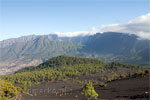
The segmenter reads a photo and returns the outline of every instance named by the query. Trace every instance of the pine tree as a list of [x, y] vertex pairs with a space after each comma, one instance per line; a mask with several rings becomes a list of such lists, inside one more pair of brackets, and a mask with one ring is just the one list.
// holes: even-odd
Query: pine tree
[[94, 88], [91, 81], [89, 81], [89, 82], [85, 84], [82, 88], [82, 94], [89, 98], [93, 98], [97, 99], [98, 95], [94, 89]]

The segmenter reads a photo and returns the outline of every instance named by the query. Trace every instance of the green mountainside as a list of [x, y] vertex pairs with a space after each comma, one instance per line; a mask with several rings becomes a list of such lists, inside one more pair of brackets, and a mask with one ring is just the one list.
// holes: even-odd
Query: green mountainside
[[0, 60], [3, 61], [15, 59], [17, 59], [21, 57], [24, 57], [24, 59], [47, 59], [55, 56], [62, 55], [73, 55], [78, 54], [78, 49], [81, 48], [81, 45], [72, 41], [69, 40], [65, 41], [58, 41], [60, 40], [54, 41], [56, 40], [52, 41], [51, 40], [41, 37], [36, 39], [25, 43], [26, 42], [18, 42], [10, 46], [8, 46], [4, 48], [0, 48], [1, 57], [0, 57], [1, 59]]
[[102, 34], [98, 33], [94, 35], [87, 36], [69, 37], [58, 37], [57, 35], [29, 36], [12, 39], [1, 41], [0, 42], [0, 67], [1, 69], [0, 74], [9, 74], [27, 66], [35, 66], [39, 64], [44, 62], [50, 58], [55, 57], [61, 55], [72, 56], [81, 57], [92, 58], [101, 59], [106, 62], [109, 63], [116, 61], [117, 61], [130, 64], [149, 65], [149, 55], [150, 57], [149, 50], [149, 45], [150, 41], [148, 40], [144, 40], [138, 39], [138, 37], [134, 35], [112, 32], [107, 32]]
[[88, 58], [81, 58], [65, 56], [57, 56], [59, 57], [55, 57], [48, 60], [46, 62], [41, 64], [37, 66], [24, 68], [18, 71], [14, 74], [7, 75], [1, 76], [1, 78], [10, 82], [15, 83], [22, 83], [26, 82], [33, 83], [37, 83], [39, 82], [57, 79], [61, 79], [73, 76], [76, 76], [85, 74], [89, 74], [95, 72], [100, 72], [102, 68], [104, 68], [106, 65], [106, 63], [100, 60]]
[[103, 34], [98, 33], [94, 35], [90, 36], [82, 50], [88, 54], [93, 54], [93, 56], [97, 56], [101, 59], [106, 61], [107, 62], [111, 62], [116, 61], [133, 64], [148, 65], [149, 65], [149, 60], [150, 52], [149, 54], [150, 48], [150, 40], [143, 40], [138, 38], [137, 36], [133, 35], [126, 34], [120, 33], [111, 32], [107, 32]]
[[0, 77], [1, 78], [8, 81], [13, 83], [28, 84], [36, 84], [47, 81], [58, 80], [62, 80], [68, 78], [70, 78], [76, 76], [86, 75], [101, 74], [107, 75], [106, 72], [108, 73], [116, 71], [122, 71], [122, 69], [127, 68], [128, 70], [127, 72], [131, 72], [129, 71], [130, 68], [132, 72], [135, 72], [137, 69], [142, 71], [143, 70], [150, 68], [145, 66], [146, 67], [135, 65], [126, 64], [115, 62], [108, 64], [100, 60], [88, 58], [81, 58], [65, 56], [57, 56], [59, 57], [55, 57], [48, 60], [46, 62], [34, 67], [30, 67], [24, 68], [18, 71], [14, 74], [5, 75]]
[[101, 65], [105, 65], [106, 63], [102, 61], [97, 59], [87, 58], [79, 58], [75, 57], [65, 56], [61, 55], [63, 56], [54, 57], [50, 59], [49, 59], [45, 62], [37, 66], [35, 66], [27, 67], [17, 71], [16, 73], [18, 73], [28, 71], [38, 70], [46, 68], [54, 67], [65, 66], [82, 65], [86, 64], [95, 65], [99, 65], [97, 64]]

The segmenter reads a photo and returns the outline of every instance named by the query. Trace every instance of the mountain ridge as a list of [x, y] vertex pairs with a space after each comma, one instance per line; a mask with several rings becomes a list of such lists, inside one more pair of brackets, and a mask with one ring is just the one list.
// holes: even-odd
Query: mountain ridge
[[[4, 70], [11, 70], [8, 72], [14, 72], [15, 67], [17, 69], [25, 67], [29, 65], [31, 66], [33, 64], [29, 64], [32, 62], [36, 62], [33, 65], [37, 65], [45, 61], [50, 58], [61, 55], [74, 56], [79, 57], [94, 58], [101, 59], [109, 63], [113, 62], [114, 61], [119, 61], [124, 63], [135, 64], [145, 65], [149, 65], [149, 46], [150, 40], [139, 40], [137, 36], [133, 35], [120, 33], [116, 32], [107, 32], [102, 34], [100, 33], [96, 33], [98, 34], [88, 36], [68, 37], [59, 37], [55, 34], [39, 36], [29, 36], [17, 38], [11, 42], [11, 38], [8, 43], [4, 41], [0, 41], [0, 64], [0, 68], [4, 68]], [[23, 67], [18, 67], [21, 66]]]

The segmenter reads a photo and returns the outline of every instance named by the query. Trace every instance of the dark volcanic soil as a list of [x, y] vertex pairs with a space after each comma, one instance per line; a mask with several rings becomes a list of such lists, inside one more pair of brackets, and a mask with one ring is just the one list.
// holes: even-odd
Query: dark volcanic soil
[[[107, 82], [107, 86], [105, 87], [101, 87], [97, 84], [94, 85], [96, 91], [99, 95], [98, 99], [107, 99], [105, 100], [111, 99], [124, 100], [131, 99], [138, 100], [136, 99], [143, 100], [149, 100], [149, 76], [145, 76], [147, 77], [142, 77], [126, 79], [116, 80], [111, 82]], [[22, 100], [57, 100], [61, 99], [68, 100], [86, 100], [86, 98], [85, 97], [81, 95], [81, 90], [82, 84], [77, 83], [79, 82], [74, 82], [70, 80], [66, 80], [68, 81], [60, 81], [45, 83], [38, 85], [32, 86], [28, 88], [28, 92], [33, 95], [22, 94], [22, 98], [23, 96]]]

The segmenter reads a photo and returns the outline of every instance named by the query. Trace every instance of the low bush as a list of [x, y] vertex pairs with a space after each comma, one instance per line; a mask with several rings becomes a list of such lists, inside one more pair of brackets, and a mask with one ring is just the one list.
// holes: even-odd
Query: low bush
[[6, 100], [16, 96], [17, 94], [17, 88], [14, 86], [9, 82], [4, 81], [0, 79], [0, 100]]
[[98, 85], [101, 87], [106, 87], [108, 85], [106, 84], [103, 82], [102, 82]]
[[140, 71], [142, 70], [136, 72], [131, 76], [136, 77], [143, 76], [141, 77], [145, 76], [145, 71]]
[[126, 75], [124, 74], [120, 74], [120, 78], [126, 78]]
[[145, 74], [149, 74], [149, 70], [147, 68], [145, 71]]

